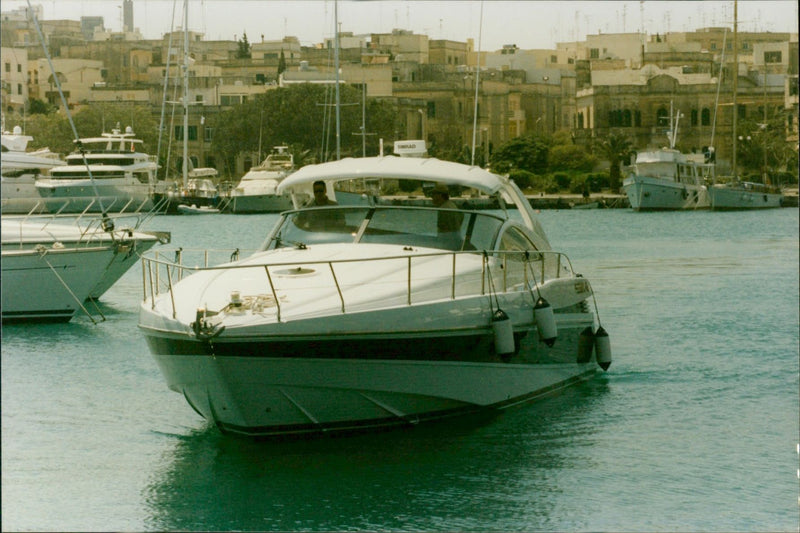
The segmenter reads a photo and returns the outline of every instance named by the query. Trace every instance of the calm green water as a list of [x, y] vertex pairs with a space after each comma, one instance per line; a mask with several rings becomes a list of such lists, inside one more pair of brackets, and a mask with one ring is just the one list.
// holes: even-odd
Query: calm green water
[[[533, 530], [678, 531], [797, 531], [800, 521], [798, 502], [799, 374], [798, 209], [781, 209], [762, 212], [640, 214], [625, 210], [545, 211], [539, 215], [553, 245], [569, 254], [576, 269], [593, 281], [604, 326], [610, 333], [615, 358], [609, 372], [562, 395], [493, 417], [370, 435], [295, 442], [257, 443], [224, 437], [198, 417], [180, 396], [168, 390], [136, 327], [141, 274], [137, 266], [105, 295], [102, 308], [108, 320], [95, 326], [82, 316], [65, 325], [4, 326], [2, 332], [2, 530], [364, 530], [529, 531]], [[200, 217], [159, 217], [149, 228], [173, 231], [173, 243], [181, 245], [256, 248], [275, 217], [217, 215]]]

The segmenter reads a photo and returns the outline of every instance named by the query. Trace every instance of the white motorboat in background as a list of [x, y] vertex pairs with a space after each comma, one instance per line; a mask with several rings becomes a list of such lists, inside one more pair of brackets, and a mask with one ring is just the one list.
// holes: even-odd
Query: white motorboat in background
[[207, 167], [197, 168], [192, 168], [189, 162], [189, 169], [187, 173], [186, 185], [177, 184], [167, 192], [166, 197], [168, 201], [166, 208], [167, 213], [173, 212], [186, 213], [186, 207], [201, 207], [209, 209], [216, 208], [220, 202], [220, 196], [217, 184], [218, 174], [216, 169]]
[[330, 195], [336, 182], [365, 177], [380, 180], [410, 179], [471, 188], [517, 206], [515, 214], [431, 207], [363, 206], [340, 205], [292, 210], [282, 214], [259, 251], [245, 258], [229, 251], [206, 251], [151, 252], [143, 257], [143, 297], [138, 324], [170, 389], [182, 394], [197, 412], [227, 433], [257, 436], [345, 431], [410, 424], [483, 410], [503, 409], [546, 395], [582, 380], [610, 364], [610, 344], [598, 318], [590, 281], [574, 271], [566, 255], [552, 249], [528, 202], [513, 181], [476, 167], [437, 160], [388, 156], [337, 161], [304, 167], [282, 181], [277, 193], [308, 190], [313, 182], [323, 179]]
[[157, 244], [169, 242], [169, 233], [140, 231], [130, 227], [115, 228], [113, 219], [80, 219], [70, 222], [49, 217], [4, 217], [0, 226], [2, 237], [2, 321], [69, 321], [79, 309], [91, 316], [84, 306], [84, 300], [99, 298], [139, 260], [140, 254]]
[[152, 207], [152, 194], [156, 181], [157, 164], [155, 157], [139, 151], [143, 141], [137, 138], [129, 125], [124, 133], [117, 127], [110, 133], [103, 133], [100, 137], [84, 138], [79, 141], [82, 148], [66, 156], [66, 165], [51, 169], [49, 177], [37, 179], [36, 186], [40, 194], [46, 201], [50, 212], [67, 213], [100, 212], [111, 213], [147, 211]]
[[634, 163], [629, 170], [629, 174], [623, 181], [623, 188], [634, 211], [641, 211], [703, 209], [710, 207], [706, 185], [713, 182], [715, 166], [713, 162], [708, 162], [705, 154], [685, 154], [675, 148], [679, 121], [682, 116], [678, 110], [674, 118], [670, 115], [669, 147], [638, 152]]
[[292, 208], [292, 200], [290, 194], [278, 194], [276, 189], [281, 181], [294, 170], [294, 163], [293, 156], [288, 150], [288, 146], [277, 146], [260, 165], [251, 168], [241, 179], [239, 183], [230, 193], [228, 208], [232, 213], [262, 213], [279, 212]]
[[187, 214], [191, 215], [198, 214], [219, 214], [221, 210], [207, 205], [199, 206], [195, 204], [190, 205], [184, 204], [177, 204], [177, 211], [182, 214]]
[[35, 211], [44, 211], [44, 203], [35, 185], [37, 178], [48, 175], [51, 168], [65, 164], [59, 155], [52, 152], [46, 148], [34, 151], [27, 151], [27, 145], [34, 138], [23, 134], [21, 127], [15, 126], [12, 132], [2, 131], [0, 170], [2, 182], [2, 202], [0, 208], [4, 214], [25, 214]]

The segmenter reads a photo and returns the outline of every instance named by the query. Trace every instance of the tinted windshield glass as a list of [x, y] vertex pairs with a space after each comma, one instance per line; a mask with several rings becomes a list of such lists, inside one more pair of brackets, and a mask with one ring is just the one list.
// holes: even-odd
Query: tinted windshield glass
[[375, 243], [425, 247], [453, 250], [492, 250], [503, 221], [491, 215], [465, 211], [459, 212], [460, 224], [456, 231], [442, 233], [438, 218], [445, 211], [432, 208], [370, 207], [333, 207], [329, 208], [316, 208], [290, 212], [285, 214], [275, 238], [267, 247], [294, 246], [298, 244], [349, 242]]
[[268, 248], [296, 245], [298, 243], [306, 244], [319, 243], [352, 242], [357, 234], [360, 227], [370, 210], [365, 208], [319, 207], [289, 212], [284, 215], [278, 232], [272, 242], [268, 244]]

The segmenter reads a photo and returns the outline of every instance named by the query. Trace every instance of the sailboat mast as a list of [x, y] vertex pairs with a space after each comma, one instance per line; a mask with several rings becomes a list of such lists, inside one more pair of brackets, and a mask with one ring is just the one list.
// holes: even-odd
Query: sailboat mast
[[483, 8], [483, 0], [481, 2], [479, 24], [478, 46], [476, 66], [475, 89], [473, 123], [472, 140], [471, 161], [471, 165], [475, 165], [475, 154], [476, 146], [477, 126], [479, 93], [480, 75], [481, 53], [482, 26]]
[[770, 183], [767, 170], [767, 126], [768, 117], [767, 106], [767, 66], [765, 61], [764, 63], [764, 86], [763, 121], [762, 135], [763, 149], [763, 165], [762, 180], [765, 185], [769, 185]]
[[715, 134], [717, 115], [719, 107], [719, 96], [723, 77], [725, 53], [727, 34], [727, 28], [725, 28], [723, 35], [722, 51], [720, 61], [720, 66], [718, 76], [718, 82], [714, 110], [710, 143], [710, 148], [714, 148]]
[[674, 118], [673, 111], [674, 113], [673, 101], [671, 101], [670, 106], [669, 127], [668, 138], [670, 149], [674, 149], [675, 142], [674, 129], [675, 129], [674, 122]]
[[738, 178], [737, 165], [737, 122], [738, 114], [737, 103], [738, 81], [738, 2], [735, 0], [734, 5], [733, 38], [733, 85], [732, 106], [733, 111], [732, 126], [733, 142], [732, 165], [732, 171], [734, 179]]
[[336, 138], [336, 159], [341, 160], [341, 146], [340, 131], [341, 127], [340, 122], [340, 95], [339, 58], [339, 47], [340, 45], [339, 38], [338, 3], [338, 0], [334, 2], [335, 10], [335, 44], [334, 57], [335, 79], [335, 108], [336, 130], [335, 134]]
[[182, 172], [183, 186], [185, 190], [188, 186], [188, 118], [189, 70], [189, 43], [188, 20], [188, 0], [184, 0], [184, 54], [183, 77], [183, 154]]

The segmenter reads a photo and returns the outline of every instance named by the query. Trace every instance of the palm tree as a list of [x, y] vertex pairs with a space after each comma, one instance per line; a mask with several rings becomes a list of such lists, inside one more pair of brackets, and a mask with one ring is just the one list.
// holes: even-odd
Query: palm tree
[[623, 134], [618, 132], [611, 132], [608, 136], [596, 142], [596, 149], [602, 156], [608, 160], [610, 164], [609, 175], [609, 181], [610, 187], [614, 193], [619, 192], [621, 179], [621, 174], [620, 163], [629, 159], [630, 155], [633, 151], [631, 140]]

